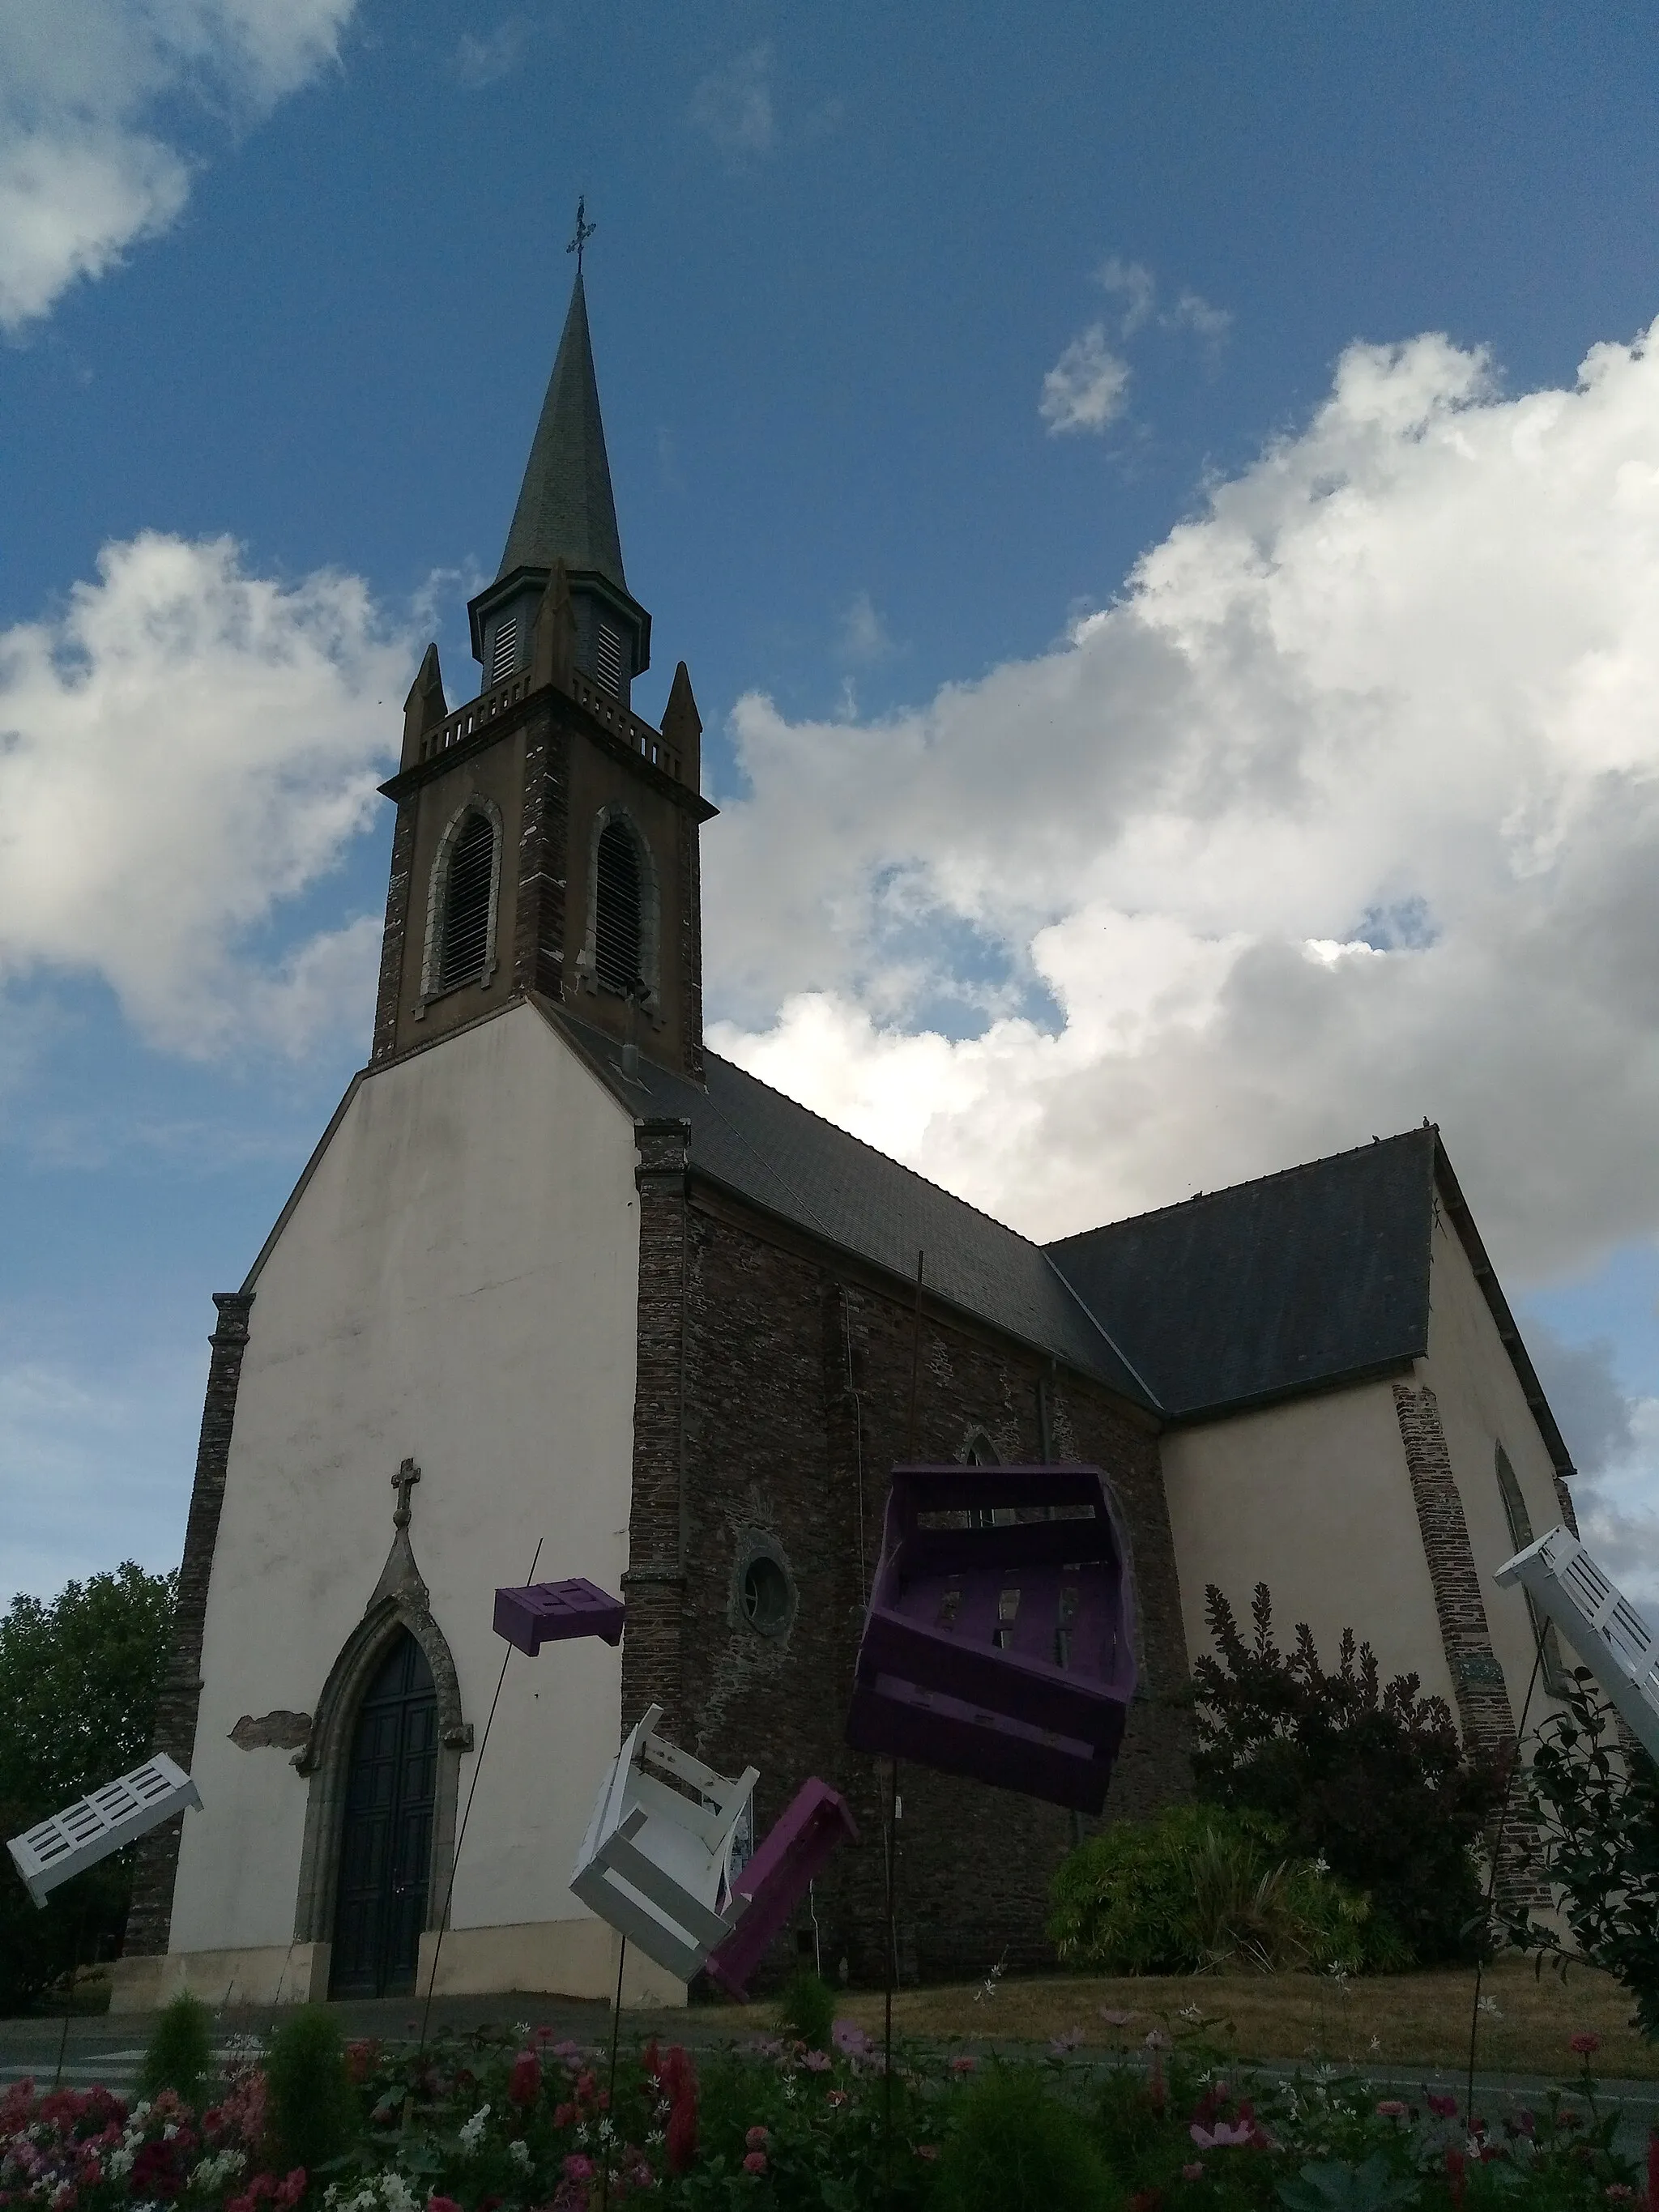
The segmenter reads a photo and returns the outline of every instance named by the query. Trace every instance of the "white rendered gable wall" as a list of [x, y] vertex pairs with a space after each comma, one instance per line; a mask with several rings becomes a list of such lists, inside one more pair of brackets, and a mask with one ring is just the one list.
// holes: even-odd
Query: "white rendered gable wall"
[[[326, 1675], [374, 1590], [393, 1537], [392, 1475], [407, 1455], [422, 1470], [413, 1496], [412, 1549], [458, 1669], [463, 1711], [480, 1741], [505, 1648], [491, 1630], [494, 1589], [526, 1581], [539, 1535], [539, 1577], [580, 1575], [616, 1591], [627, 1564], [637, 1302], [638, 1216], [632, 1122], [534, 1009], [520, 1006], [363, 1081], [258, 1275], [205, 1620], [201, 1708], [192, 1768], [207, 1809], [185, 1827], [170, 1939], [173, 1953], [288, 1946], [293, 1935], [307, 1784], [283, 1750], [242, 1751], [227, 1739], [240, 1717], [284, 1708], [314, 1714]], [[451, 1925], [459, 1929], [587, 1917], [566, 1887], [594, 1791], [621, 1735], [620, 1652], [590, 1638], [510, 1665], [459, 1867]], [[471, 1786], [477, 1753], [461, 1761], [461, 1802]]]

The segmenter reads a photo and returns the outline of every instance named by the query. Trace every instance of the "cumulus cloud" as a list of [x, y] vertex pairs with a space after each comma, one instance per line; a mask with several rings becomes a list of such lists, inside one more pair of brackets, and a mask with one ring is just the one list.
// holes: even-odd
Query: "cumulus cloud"
[[0, 983], [48, 970], [101, 978], [143, 1036], [165, 1048], [198, 1056], [252, 1046], [296, 1052], [342, 1018], [361, 1024], [371, 1003], [380, 921], [367, 915], [295, 944], [268, 963], [249, 950], [250, 938], [330, 872], [371, 819], [412, 659], [410, 641], [388, 635], [357, 579], [320, 572], [289, 588], [248, 574], [229, 540], [194, 543], [153, 533], [104, 550], [97, 581], [77, 586], [58, 617], [0, 632]]
[[690, 112], [693, 125], [704, 132], [720, 150], [729, 156], [761, 155], [771, 151], [776, 133], [772, 76], [775, 56], [770, 41], [763, 41], [717, 66], [701, 79], [693, 91]]
[[245, 120], [262, 115], [331, 60], [356, 0], [16, 0], [0, 10], [0, 329], [15, 331], [43, 315], [76, 279], [102, 275], [134, 244], [167, 229], [188, 199], [192, 159], [173, 142], [182, 100]]
[[1052, 434], [1103, 431], [1124, 410], [1130, 376], [1129, 364], [1109, 348], [1104, 326], [1097, 322], [1068, 343], [1043, 380], [1038, 413]]
[[1395, 347], [1351, 347], [1323, 404], [1144, 556], [1113, 605], [1079, 622], [1057, 647], [879, 722], [798, 724], [756, 696], [737, 708], [732, 734], [746, 785], [709, 833], [704, 884], [720, 1048], [1032, 1234], [1053, 1236], [1436, 1118], [1498, 1259], [1516, 1283], [1585, 1263], [1615, 1241], [1659, 1231], [1650, 1146], [1659, 1109], [1659, 354], [1643, 343], [1595, 348], [1573, 388], [1504, 395], [1483, 356], [1428, 335]]
[[463, 32], [455, 50], [454, 64], [460, 81], [468, 89], [483, 89], [503, 80], [517, 69], [528, 46], [531, 27], [526, 19], [514, 15], [505, 18], [489, 32], [481, 34]]

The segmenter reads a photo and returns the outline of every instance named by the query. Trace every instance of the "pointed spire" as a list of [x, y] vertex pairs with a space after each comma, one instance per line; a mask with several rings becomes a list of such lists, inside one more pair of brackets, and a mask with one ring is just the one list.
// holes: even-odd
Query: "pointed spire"
[[447, 712], [436, 642], [429, 643], [405, 702], [402, 765], [406, 768], [420, 759], [426, 734], [446, 719]]
[[595, 571], [620, 591], [627, 590], [600, 411], [581, 275], [579, 270], [497, 579], [521, 567], [550, 568], [561, 558], [571, 572]]
[[680, 777], [695, 790], [700, 784], [700, 742], [702, 728], [685, 661], [682, 659], [678, 665], [660, 724], [661, 736], [676, 749], [680, 759]]

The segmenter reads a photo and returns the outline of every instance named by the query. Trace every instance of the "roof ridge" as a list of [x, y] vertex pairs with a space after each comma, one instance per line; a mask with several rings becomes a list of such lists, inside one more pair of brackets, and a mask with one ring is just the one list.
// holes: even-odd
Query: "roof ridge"
[[1157, 1218], [1181, 1211], [1212, 1204], [1244, 1190], [1285, 1182], [1342, 1161], [1423, 1137], [1438, 1141], [1438, 1126], [1427, 1121], [1422, 1125], [1310, 1159], [1255, 1176], [1247, 1176], [1214, 1190], [1195, 1193], [1188, 1198], [1097, 1224], [1052, 1241], [1040, 1249], [1051, 1255], [1065, 1246], [1109, 1231]]

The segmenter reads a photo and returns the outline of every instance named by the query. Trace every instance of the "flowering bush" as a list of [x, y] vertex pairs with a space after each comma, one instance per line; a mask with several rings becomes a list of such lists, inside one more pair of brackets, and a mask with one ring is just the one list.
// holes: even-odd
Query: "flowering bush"
[[197, 2112], [173, 2090], [131, 2105], [102, 2089], [38, 2093], [27, 2082], [0, 2095], [0, 2212], [599, 2212], [599, 2204], [743, 2212], [1601, 2212], [1638, 2202], [1638, 2174], [1613, 2149], [1614, 2119], [1599, 2109], [1589, 2033], [1564, 2051], [1574, 2086], [1502, 2121], [1462, 2112], [1454, 2095], [1378, 2098], [1362, 2081], [1317, 2072], [1290, 2082], [1252, 2081], [1206, 2057], [1178, 2020], [1102, 2063], [1063, 2036], [1044, 2063], [1011, 2065], [990, 2057], [896, 2054], [890, 2078], [882, 2052], [852, 2022], [836, 2022], [826, 2050], [774, 2038], [701, 2057], [654, 2044], [619, 2054], [612, 2085], [610, 2057], [536, 2032], [477, 2033], [419, 2051], [363, 2042], [337, 2054], [355, 2121], [348, 2147], [318, 2171], [281, 2162], [266, 2075], [257, 2049], [233, 2045], [219, 2100]]

